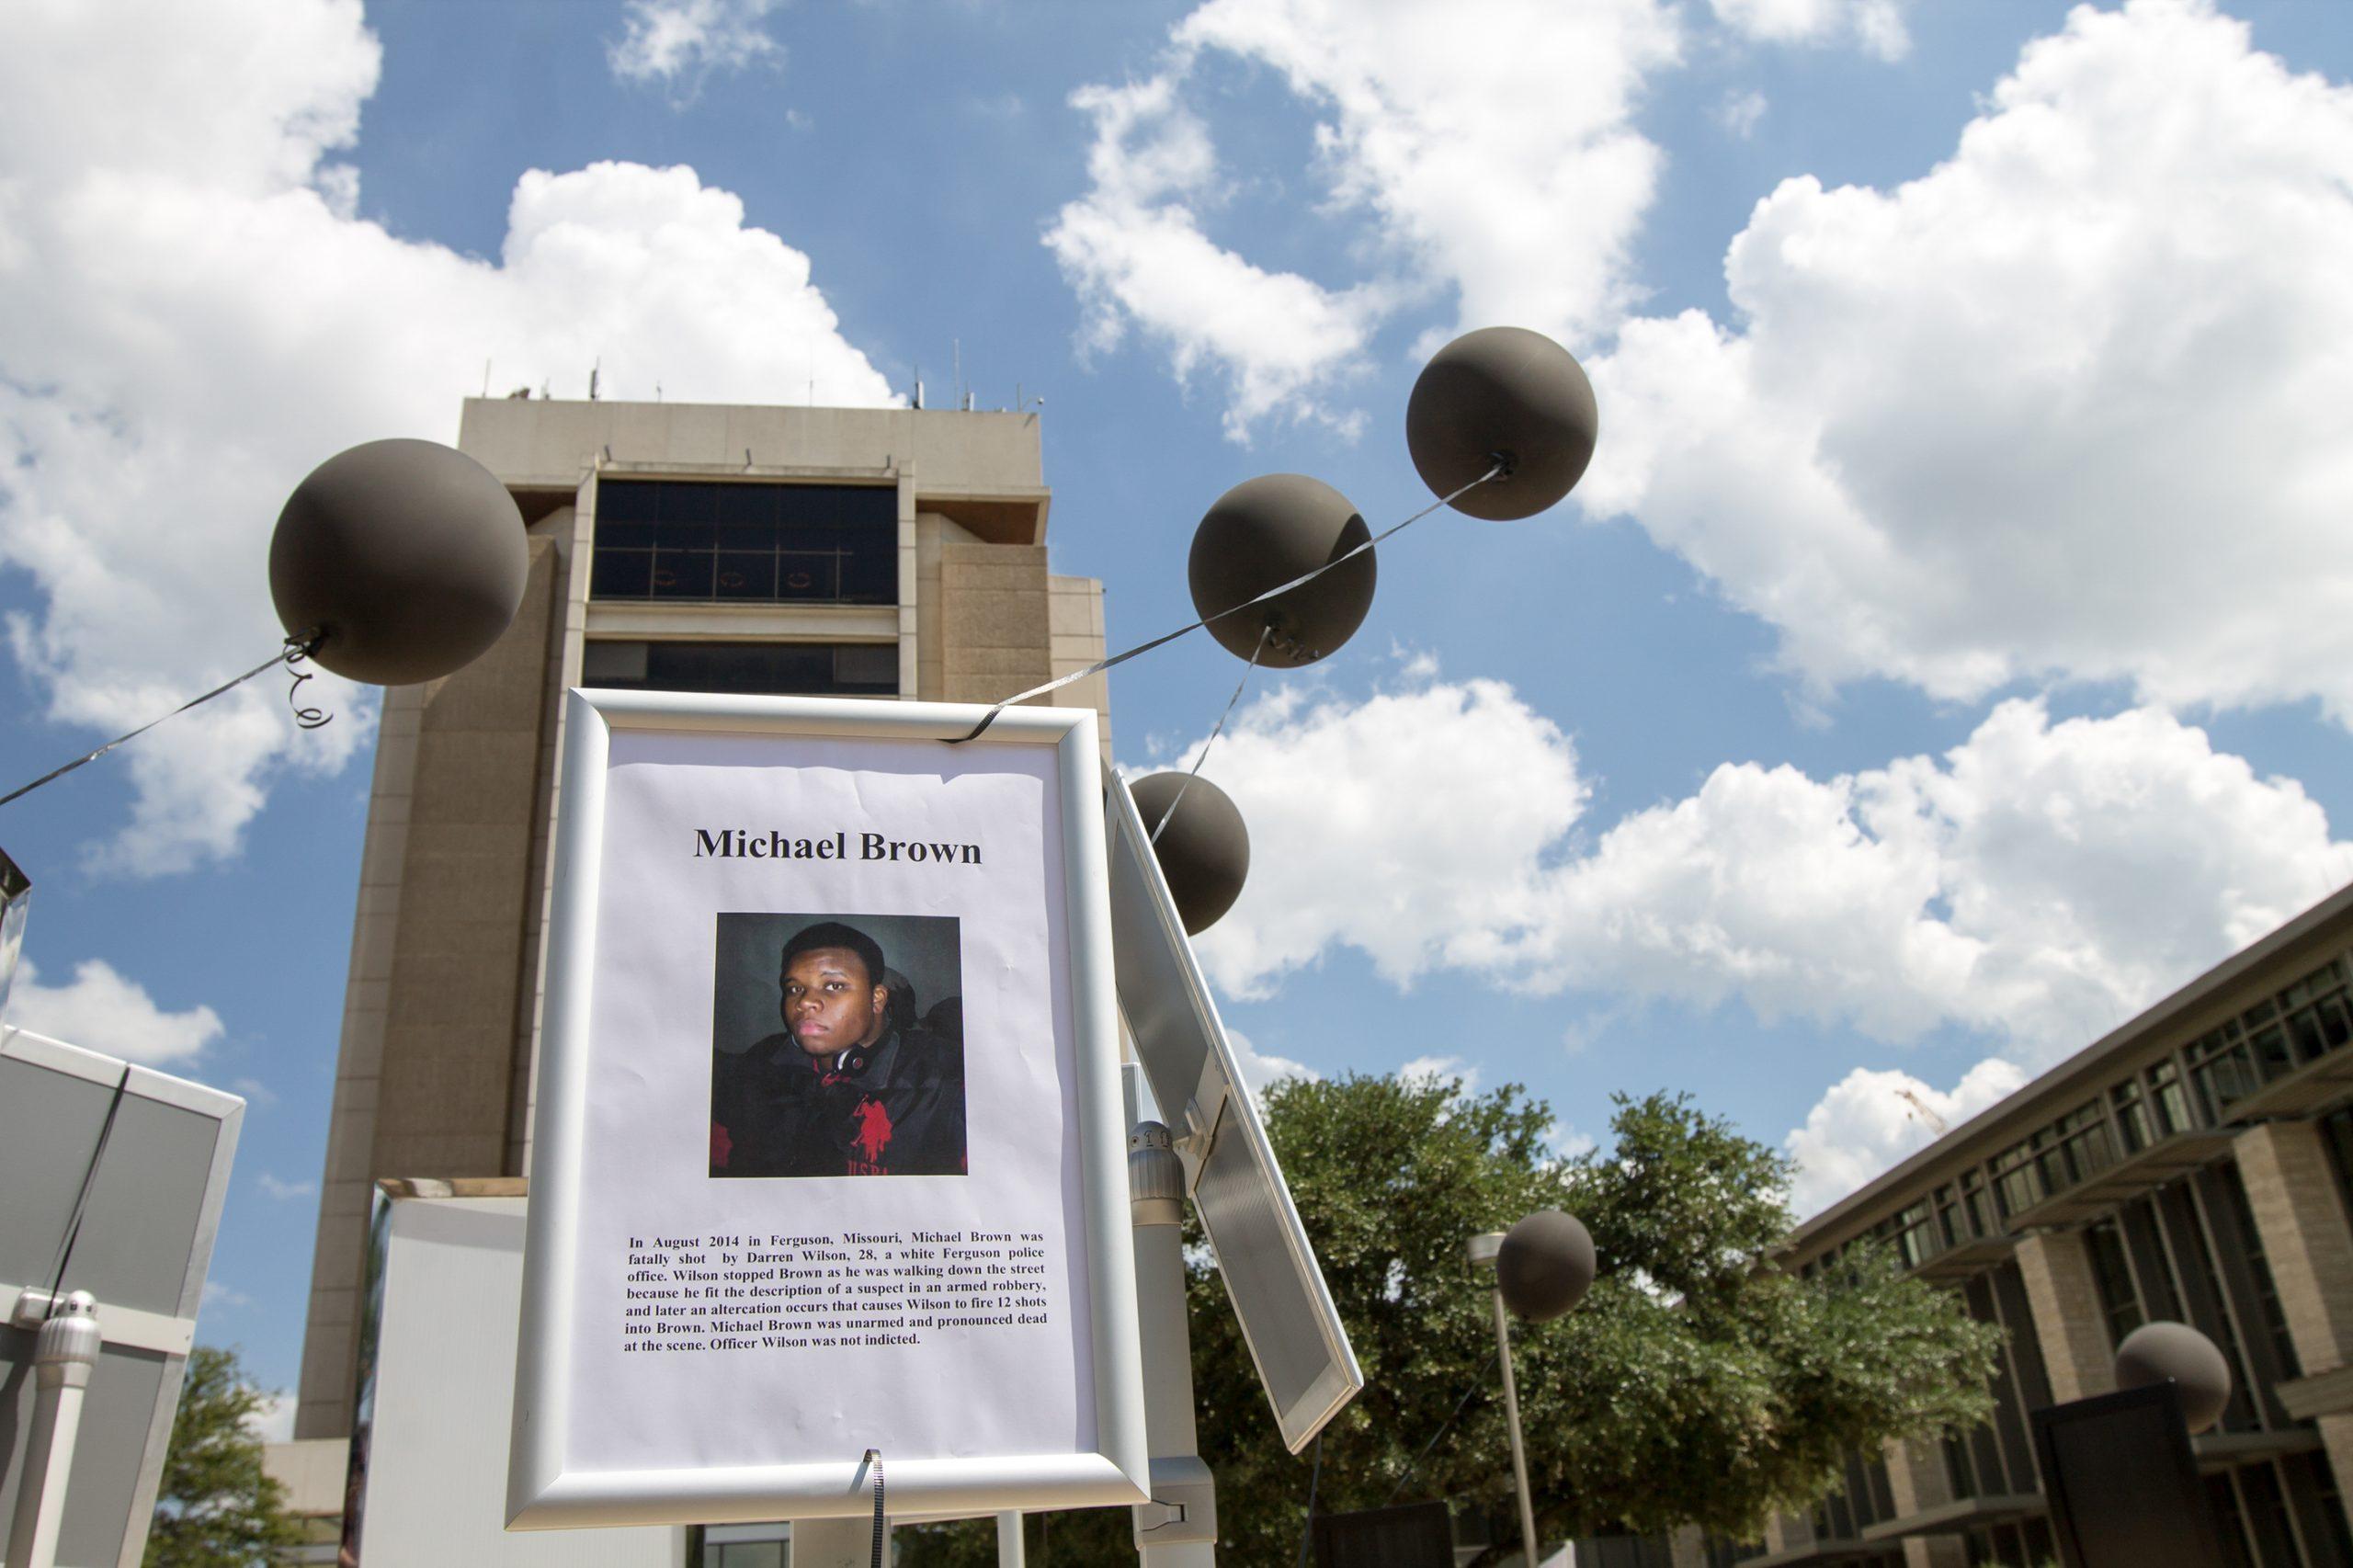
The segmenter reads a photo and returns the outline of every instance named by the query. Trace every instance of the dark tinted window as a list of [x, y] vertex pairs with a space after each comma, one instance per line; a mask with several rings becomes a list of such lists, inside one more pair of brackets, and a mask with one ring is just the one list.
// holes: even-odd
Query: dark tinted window
[[2113, 1219], [2102, 1221], [2087, 1228], [2085, 1237], [2112, 1346], [2121, 1341], [2146, 1320], [2127, 1254], [2122, 1231]]
[[600, 688], [757, 694], [890, 697], [898, 695], [898, 651], [895, 643], [662, 642], [593, 641], [584, 648], [582, 685]]
[[894, 487], [610, 479], [598, 484], [591, 588], [592, 598], [755, 603], [892, 603], [896, 601], [897, 495]]

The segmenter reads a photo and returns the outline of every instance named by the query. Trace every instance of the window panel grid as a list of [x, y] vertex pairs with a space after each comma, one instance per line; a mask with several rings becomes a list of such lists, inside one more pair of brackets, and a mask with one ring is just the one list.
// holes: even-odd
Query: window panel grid
[[2190, 1077], [2209, 1118], [2218, 1120], [2235, 1104], [2353, 1040], [2353, 998], [2347, 998], [2347, 969], [2343, 960], [2335, 960], [2200, 1037], [2186, 1051]]
[[896, 490], [891, 487], [742, 483], [609, 480], [599, 485], [591, 573], [591, 597], [598, 600], [644, 599], [717, 603], [892, 603], [897, 597]]

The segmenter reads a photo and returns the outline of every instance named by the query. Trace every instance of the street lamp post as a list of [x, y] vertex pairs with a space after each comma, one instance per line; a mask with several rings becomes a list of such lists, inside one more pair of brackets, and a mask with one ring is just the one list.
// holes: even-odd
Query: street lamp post
[[[1510, 1347], [1508, 1322], [1503, 1291], [1499, 1283], [1492, 1290], [1492, 1303], [1501, 1366], [1505, 1403], [1508, 1425], [1524, 1557], [1527, 1568], [1538, 1568], [1537, 1541]], [[1473, 1236], [1467, 1244], [1468, 1257], [1473, 1267], [1493, 1271], [1506, 1233], [1495, 1231]]]
[[1526, 1568], [1538, 1568], [1538, 1545], [1509, 1341], [1508, 1312], [1532, 1323], [1547, 1322], [1568, 1312], [1583, 1298], [1597, 1275], [1597, 1257], [1592, 1239], [1581, 1221], [1556, 1210], [1543, 1210], [1528, 1215], [1505, 1233], [1485, 1233], [1469, 1239], [1465, 1251], [1472, 1267], [1492, 1271], [1494, 1312], [1510, 1438]]

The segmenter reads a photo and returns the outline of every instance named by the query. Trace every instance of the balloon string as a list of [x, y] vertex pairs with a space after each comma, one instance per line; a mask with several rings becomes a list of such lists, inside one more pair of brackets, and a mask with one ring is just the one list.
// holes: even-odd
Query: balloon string
[[1510, 472], [1511, 460], [1498, 454], [1488, 472], [1339, 556], [1296, 577], [1245, 601], [1078, 670], [996, 702], [968, 734], [946, 738], [945, 744], [959, 744], [972, 742], [984, 733], [1004, 710], [1108, 669], [1243, 610], [1257, 606], [1312, 582], [1340, 566], [1475, 488]]
[[[272, 668], [282, 665], [290, 669], [311, 654], [324, 640], [324, 633], [315, 627], [288, 637], [279, 651], [263, 663], [212, 689], [17, 789], [0, 799], [2, 807], [101, 756], [174, 717], [221, 696]], [[294, 704], [294, 689], [290, 687], [289, 699], [300, 727], [312, 730], [328, 722], [330, 716], [316, 709], [307, 709]], [[294, 688], [313, 676], [310, 672], [293, 671]]]
[[1262, 629], [1261, 638], [1253, 650], [1247, 665], [1228, 703], [1151, 835], [1150, 841], [1154, 846], [1175, 813], [1190, 784], [1199, 774], [1207, 755], [1217, 740], [1255, 670], [1267, 643], [1273, 637], [1271, 625]]

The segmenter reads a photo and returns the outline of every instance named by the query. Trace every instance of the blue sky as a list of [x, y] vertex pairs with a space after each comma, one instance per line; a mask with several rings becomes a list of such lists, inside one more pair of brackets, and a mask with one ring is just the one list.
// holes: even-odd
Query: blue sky
[[[1805, 1162], [1800, 1201], [1816, 1205], [1927, 1137], [1905, 1094], [1958, 1119], [2352, 878], [2353, 409], [2353, 30], [2329, 4], [1926, 5], [1899, 0], [1479, 0], [1445, 8], [1269, 0], [1093, 6], [661, 0], [481, 5], [232, 0], [203, 7], [13, 6], [0, 16], [0, 658], [6, 788], [265, 656], [274, 641], [262, 562], [278, 502], [316, 460], [374, 436], [453, 437], [461, 396], [517, 387], [710, 401], [953, 399], [955, 363], [982, 407], [1042, 396], [1055, 570], [1103, 578], [1115, 645], [1191, 619], [1182, 567], [1195, 521], [1227, 486], [1270, 471], [1316, 474], [1382, 527], [1427, 503], [1401, 440], [1404, 403], [1427, 352], [1461, 328], [1509, 322], [1551, 333], [1585, 359], [1600, 393], [1602, 451], [1575, 498], [1525, 523], [1434, 515], [1382, 549], [1380, 595], [1352, 643], [1313, 671], [1261, 676], [1207, 765], [1253, 824], [1253, 886], [1201, 949], [1235, 1026], [1273, 1071], [1436, 1070], [1527, 1084], [1556, 1108], [1564, 1146], [1606, 1131], [1609, 1093], [1678, 1088]], [[372, 737], [372, 698], [341, 687], [331, 727], [299, 734], [267, 681], [0, 812], [0, 839], [37, 884], [14, 1021], [240, 1090], [253, 1099], [202, 1328], [284, 1387], [296, 1372]], [[1139, 769], [1181, 761], [1209, 731], [1240, 666], [1197, 637], [1114, 676], [1116, 751]]]

